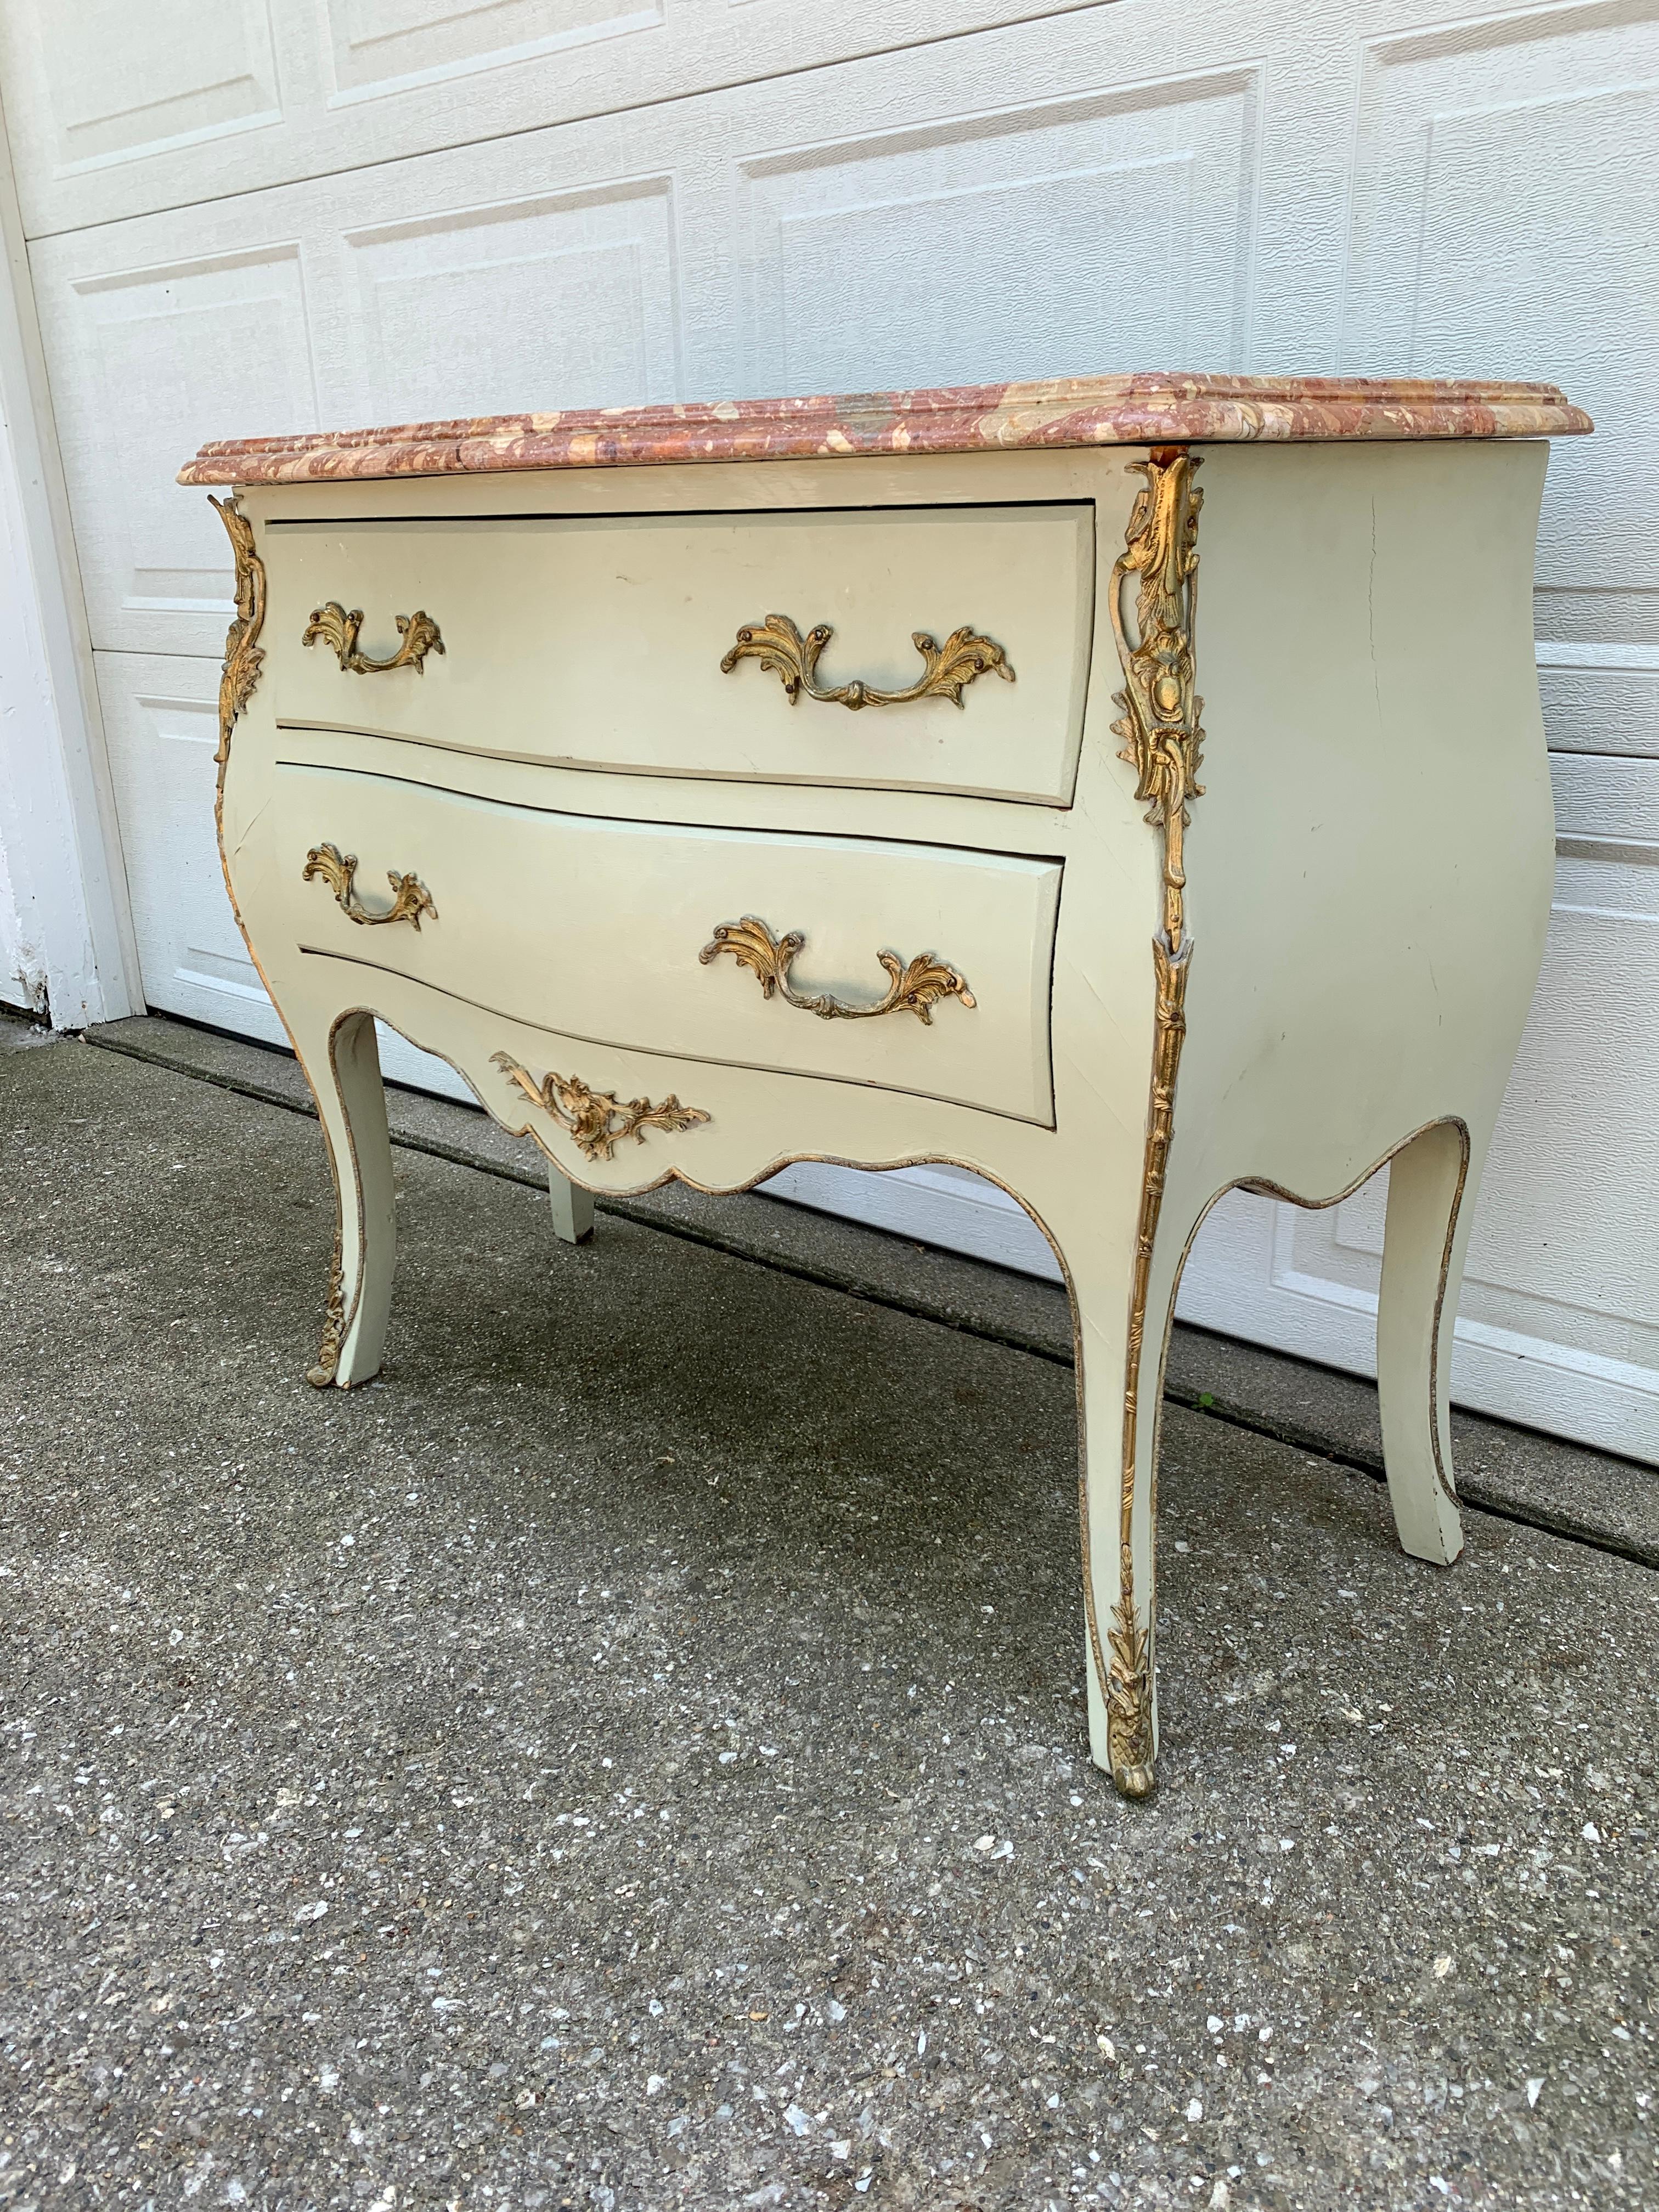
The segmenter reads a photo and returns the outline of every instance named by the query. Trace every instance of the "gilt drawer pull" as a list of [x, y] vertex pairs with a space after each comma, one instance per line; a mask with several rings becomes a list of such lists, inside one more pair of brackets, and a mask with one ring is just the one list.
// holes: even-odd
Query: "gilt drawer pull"
[[804, 690], [809, 698], [858, 710], [867, 705], [897, 705], [931, 696], [948, 697], [960, 710], [964, 690], [976, 677], [991, 672], [1011, 683], [1016, 676], [1000, 646], [964, 625], [951, 633], [941, 647], [928, 633], [913, 632], [913, 643], [925, 663], [922, 677], [908, 689], [887, 692], [859, 680], [830, 689], [817, 684], [815, 672], [820, 657], [834, 634], [831, 625], [817, 624], [804, 636], [788, 617], [771, 613], [762, 624], [743, 626], [721, 662], [722, 672], [731, 672], [741, 659], [757, 658], [763, 671], [778, 673], [789, 702], [795, 703]]
[[356, 855], [345, 855], [331, 843], [310, 850], [301, 877], [306, 883], [320, 877], [331, 886], [339, 906], [353, 922], [367, 926], [379, 926], [408, 921], [418, 933], [423, 914], [434, 921], [439, 917], [430, 894], [413, 873], [387, 872], [394, 896], [392, 907], [384, 912], [372, 912], [362, 904], [353, 881], [358, 863]]
[[968, 1009], [977, 1004], [962, 975], [927, 952], [905, 963], [893, 951], [883, 950], [875, 956], [890, 977], [889, 989], [880, 1000], [866, 1005], [850, 1004], [827, 994], [804, 994], [793, 988], [788, 970], [805, 942], [803, 934], [793, 931], [775, 939], [764, 921], [749, 915], [738, 923], [717, 926], [712, 940], [698, 955], [705, 966], [724, 952], [757, 975], [765, 999], [777, 991], [788, 1004], [824, 1019], [860, 1019], [901, 1010], [913, 1012], [924, 1024], [931, 1025], [933, 1005], [953, 995]]
[[614, 1094], [595, 1092], [577, 1076], [567, 1078], [550, 1071], [540, 1084], [506, 1052], [496, 1052], [491, 1060], [530, 1099], [569, 1131], [578, 1148], [589, 1160], [611, 1160], [617, 1145], [630, 1138], [643, 1145], [647, 1127], [674, 1134], [711, 1120], [707, 1111], [682, 1106], [672, 1093], [657, 1106], [644, 1097], [621, 1103]]
[[398, 615], [393, 617], [401, 641], [396, 652], [386, 659], [375, 659], [358, 650], [358, 637], [364, 617], [362, 610], [346, 611], [340, 603], [331, 601], [313, 611], [301, 641], [307, 647], [321, 641], [336, 653], [342, 672], [361, 674], [386, 672], [407, 666], [423, 675], [423, 661], [428, 653], [446, 653], [437, 623], [422, 609], [409, 616]]

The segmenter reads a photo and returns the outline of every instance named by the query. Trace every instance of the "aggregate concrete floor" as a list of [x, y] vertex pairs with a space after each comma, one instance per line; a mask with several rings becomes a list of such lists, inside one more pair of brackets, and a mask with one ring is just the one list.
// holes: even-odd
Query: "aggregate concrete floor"
[[306, 1387], [331, 1231], [315, 1125], [172, 1072], [64, 1042], [0, 1052], [0, 2206], [590, 2207], [798, 2206], [1635, 2207], [1655, 2203], [1654, 1735], [1659, 1574], [1635, 1561], [1474, 1511], [1463, 1562], [1440, 1572], [1397, 1552], [1381, 1486], [1319, 1456], [1176, 1406], [1164, 1425], [1161, 1790], [1127, 1808], [1088, 1762], [1083, 1738], [1071, 1376], [1052, 1362], [611, 1216], [580, 1251], [555, 1246], [535, 1192], [435, 1157], [398, 1153], [404, 1260], [385, 1380], [349, 1397]]

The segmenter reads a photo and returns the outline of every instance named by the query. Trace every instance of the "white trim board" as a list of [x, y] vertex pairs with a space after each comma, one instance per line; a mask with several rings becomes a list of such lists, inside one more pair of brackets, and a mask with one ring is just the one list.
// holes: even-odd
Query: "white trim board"
[[73, 536], [3, 120], [0, 116], [0, 1000], [49, 1015], [62, 1028], [138, 1012], [138, 972]]

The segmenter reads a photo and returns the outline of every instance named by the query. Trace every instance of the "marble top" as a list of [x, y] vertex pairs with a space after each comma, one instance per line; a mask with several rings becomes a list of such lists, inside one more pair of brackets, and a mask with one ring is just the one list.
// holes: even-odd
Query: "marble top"
[[178, 477], [185, 485], [278, 483], [557, 468], [1218, 441], [1528, 438], [1589, 433], [1592, 421], [1553, 386], [1531, 383], [1150, 374], [1079, 378], [895, 392], [565, 410], [445, 421], [380, 428], [209, 442]]

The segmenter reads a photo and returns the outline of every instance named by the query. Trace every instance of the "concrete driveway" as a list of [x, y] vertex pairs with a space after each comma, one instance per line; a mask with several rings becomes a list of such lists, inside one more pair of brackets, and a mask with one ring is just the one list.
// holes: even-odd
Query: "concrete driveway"
[[1054, 1361], [611, 1214], [589, 1248], [557, 1247], [534, 1190], [420, 1152], [398, 1153], [404, 1248], [386, 1375], [349, 1397], [307, 1388], [332, 1226], [319, 1136], [299, 1115], [149, 1064], [7, 1024], [1, 1060], [3, 1357], [0, 2206], [722, 2207], [1641, 2207], [1656, 2202], [1653, 1807], [1659, 1575], [1634, 1559], [1477, 1510], [1449, 1572], [1400, 1554], [1380, 1484], [1310, 1450], [1174, 1406], [1164, 1428], [1161, 1790], [1147, 1806], [1121, 1803], [1084, 1749], [1071, 1374]]

